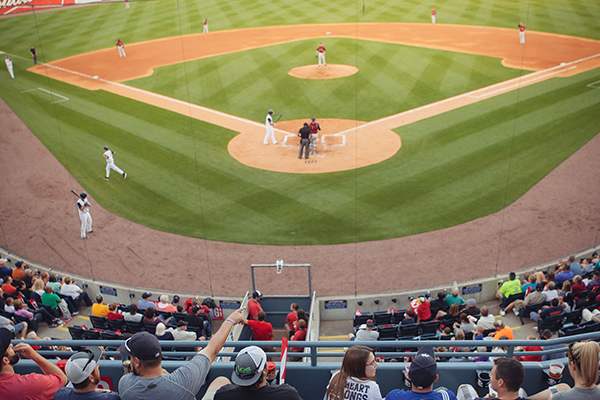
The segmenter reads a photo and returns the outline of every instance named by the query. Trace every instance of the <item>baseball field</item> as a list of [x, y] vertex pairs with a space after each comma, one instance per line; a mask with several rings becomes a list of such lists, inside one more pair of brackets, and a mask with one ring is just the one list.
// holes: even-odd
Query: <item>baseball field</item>
[[[0, 96], [101, 207], [129, 220], [165, 232], [226, 242], [287, 245], [328, 244], [381, 240], [447, 228], [495, 213], [512, 203], [597, 134], [600, 126], [600, 68], [571, 63], [585, 58], [598, 63], [600, 52], [600, 5], [594, 1], [446, 1], [442, 3], [366, 1], [363, 17], [363, 2], [329, 1], [183, 1], [132, 2], [129, 11], [120, 2], [0, 19], [1, 50], [13, 58], [16, 80], [0, 73]], [[510, 89], [447, 110], [442, 107], [420, 119], [383, 128], [380, 121], [483, 89], [511, 81]], [[315, 50], [320, 41], [326, 46], [328, 64], [355, 66], [359, 71], [346, 77], [327, 79], [301, 79], [288, 74], [294, 67], [316, 65]], [[320, 121], [330, 145], [308, 163], [297, 159], [297, 129], [312, 116]], [[270, 108], [283, 115], [277, 135], [284, 145], [262, 145], [265, 115]], [[374, 160], [361, 160], [362, 152], [378, 144], [385, 130], [398, 140], [398, 150]], [[109, 182], [104, 181], [102, 146], [115, 150], [115, 163], [129, 174], [125, 181], [113, 172]], [[194, 115], [196, 106], [243, 120], [242, 129]], [[59, 65], [88, 61], [59, 71], [43, 64], [33, 69], [29, 48], [34, 44], [41, 62]], [[565, 70], [520, 86], [520, 79], [558, 66], [566, 64]], [[178, 109], [137, 97], [139, 93], [157, 95], [182, 107]], [[517, 24], [523, 21], [527, 27], [527, 45], [519, 45]], [[244, 134], [243, 157], [233, 154], [230, 146]], [[336, 121], [345, 121], [348, 140], [335, 136]], [[500, 47], [513, 57], [510, 63], [491, 54]], [[129, 57], [120, 58], [114, 45], [120, 37]], [[437, 9], [437, 25], [430, 25], [431, 6]], [[363, 134], [359, 127], [371, 125], [382, 129]], [[210, 34], [202, 34], [204, 18], [208, 18]], [[557, 48], [554, 44], [565, 39], [575, 44]], [[376, 38], [369, 36], [375, 29], [388, 29]], [[483, 42], [480, 30], [492, 29]], [[537, 69], [533, 58], [546, 62]], [[464, 46], [480, 41], [471, 51]], [[284, 36], [291, 25], [294, 35]], [[335, 169], [343, 161], [347, 167]]]

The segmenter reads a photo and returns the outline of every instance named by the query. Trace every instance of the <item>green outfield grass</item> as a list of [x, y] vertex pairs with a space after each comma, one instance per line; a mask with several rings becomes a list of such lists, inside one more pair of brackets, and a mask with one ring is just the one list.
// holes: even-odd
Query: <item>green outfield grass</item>
[[[286, 1], [257, 3], [240, 1], [208, 2], [175, 1], [133, 2], [128, 13], [122, 4], [109, 4], [41, 14], [0, 19], [1, 50], [14, 55], [16, 80], [0, 73], [0, 95], [101, 206], [128, 219], [164, 231], [216, 240], [272, 244], [307, 244], [340, 243], [391, 238], [448, 227], [493, 213], [510, 204], [599, 132], [598, 91], [585, 85], [600, 80], [599, 69], [569, 78], [557, 78], [397, 129], [404, 145], [397, 155], [381, 163], [356, 170], [316, 175], [283, 174], [249, 168], [232, 159], [225, 147], [237, 133], [101, 91], [91, 92], [25, 71], [31, 64], [28, 47], [35, 44], [41, 59], [52, 60], [114, 45], [117, 36], [127, 43], [202, 31], [202, 19], [208, 15], [210, 30], [233, 29], [256, 26], [334, 22], [428, 22], [430, 6], [417, 2], [366, 2], [366, 17], [361, 16], [362, 2], [296, 2]], [[355, 76], [318, 83], [299, 80], [285, 74], [291, 67], [311, 63], [304, 58], [312, 53], [313, 41], [302, 41], [186, 63], [185, 73], [181, 66], [158, 68], [152, 77], [127, 83], [262, 122], [266, 108], [280, 108], [289, 119], [316, 116], [372, 120], [519, 75], [521, 71], [504, 68], [494, 59], [401, 46], [337, 39], [331, 41], [328, 62], [357, 65], [361, 71]], [[523, 20], [530, 29], [599, 39], [600, 6], [592, 1], [552, 1], [524, 3], [505, 1], [447, 1], [437, 7], [439, 23], [512, 27]], [[105, 144], [115, 150], [116, 163], [130, 174], [128, 179], [102, 180], [105, 163], [100, 151]], [[54, 106], [41, 86], [70, 99]]]

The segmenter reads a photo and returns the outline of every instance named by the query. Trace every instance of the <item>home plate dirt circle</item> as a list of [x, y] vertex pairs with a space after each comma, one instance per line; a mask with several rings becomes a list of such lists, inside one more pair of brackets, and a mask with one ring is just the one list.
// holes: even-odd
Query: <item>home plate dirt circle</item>
[[298, 78], [309, 79], [330, 79], [350, 76], [358, 72], [358, 68], [349, 65], [327, 64], [327, 66], [320, 66], [316, 65], [310, 65], [292, 68], [288, 73], [290, 75]]
[[231, 140], [228, 145], [228, 152], [238, 161], [249, 166], [265, 170], [290, 173], [322, 173], [348, 170], [375, 164], [390, 158], [398, 152], [401, 146], [400, 136], [391, 130], [370, 126], [364, 122], [340, 119], [317, 119], [321, 127], [316, 155], [310, 155], [308, 159], [298, 158], [300, 140], [297, 133], [304, 123], [310, 123], [310, 118], [298, 120], [281, 121], [275, 125], [275, 134], [278, 144], [263, 145], [265, 129], [254, 129], [250, 132], [242, 132]]

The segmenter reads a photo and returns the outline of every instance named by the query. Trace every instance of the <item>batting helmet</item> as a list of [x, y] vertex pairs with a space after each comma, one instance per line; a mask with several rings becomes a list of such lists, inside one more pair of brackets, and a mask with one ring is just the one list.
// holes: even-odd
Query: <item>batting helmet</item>
[[108, 148], [109, 147], [105, 146], [104, 145], [103, 150], [108, 150]]
[[82, 192], [81, 194], [80, 192], [80, 197], [81, 199], [85, 199], [87, 196], [88, 195], [84, 192]]
[[268, 112], [269, 114], [273, 114], [275, 112], [273, 110], [269, 110]]
[[314, 123], [316, 119], [317, 118], [313, 117], [311, 119]]

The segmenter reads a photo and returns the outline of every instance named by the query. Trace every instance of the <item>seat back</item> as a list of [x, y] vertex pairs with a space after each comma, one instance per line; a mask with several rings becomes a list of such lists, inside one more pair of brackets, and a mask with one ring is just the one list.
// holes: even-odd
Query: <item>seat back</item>
[[94, 328], [102, 330], [108, 329], [108, 320], [106, 317], [102, 317], [91, 315], [89, 317], [92, 324]]
[[420, 332], [422, 335], [426, 335], [435, 334], [439, 329], [440, 325], [440, 321], [430, 321], [426, 322], [421, 322], [420, 327]]
[[120, 330], [118, 331], [123, 331], [125, 327], [125, 321], [123, 320], [108, 320], [108, 327], [111, 331], [115, 331]]
[[378, 329], [379, 334], [379, 338], [380, 340], [391, 339], [395, 339], [397, 335], [398, 331], [398, 326], [396, 325], [387, 325], [389, 326], [385, 326]]
[[174, 315], [171, 312], [159, 311], [157, 309], [156, 314], [162, 316], [164, 320], [166, 320], [172, 317]]
[[100, 340], [101, 338], [101, 333], [100, 331], [92, 330], [86, 330], [85, 333], [85, 339], [88, 340]]
[[126, 321], [125, 323], [126, 331], [131, 334], [138, 333], [136, 332], [141, 332], [144, 328], [144, 324], [141, 322]]
[[539, 332], [541, 332], [546, 329], [548, 329], [553, 332], [557, 332], [562, 326], [562, 320], [564, 316], [561, 314], [562, 315], [549, 316], [543, 319]]
[[84, 340], [85, 338], [85, 330], [79, 326], [68, 326], [68, 330], [73, 340]]
[[418, 336], [419, 324], [407, 324], [405, 325], [399, 325], [399, 336], [402, 337], [414, 337]]
[[404, 319], [406, 310], [399, 310], [396, 312], [392, 313], [392, 317], [391, 322], [395, 324], [399, 324]]
[[572, 323], [576, 325], [580, 323], [581, 322], [582, 314], [582, 309], [581, 309], [565, 314], [564, 323], [565, 324]]
[[365, 324], [368, 319], [373, 319], [373, 315], [371, 314], [364, 314], [360, 315], [355, 315], [353, 319], [353, 326], [356, 327], [361, 326], [359, 325]]
[[102, 339], [107, 340], [122, 340], [123, 338], [124, 337], [116, 332], [108, 331], [102, 331], [101, 334]]
[[388, 311], [380, 311], [382, 312], [377, 312], [373, 313], [373, 319], [374, 323], [376, 326], [383, 325], [388, 325], [392, 323], [391, 321], [392, 319], [392, 314], [387, 312]]
[[508, 296], [507, 303], [508, 304], [509, 304], [517, 300], [524, 300], [526, 292], [521, 292], [519, 293], [513, 294]]
[[183, 312], [175, 312], [177, 313], [173, 313], [174, 318], [175, 316], [176, 321], [185, 321], [185, 316], [186, 318], [187, 313]]
[[150, 333], [155, 334], [156, 332], [156, 325], [149, 323], [145, 324], [143, 324], [144, 326], [144, 330], [145, 330]]

